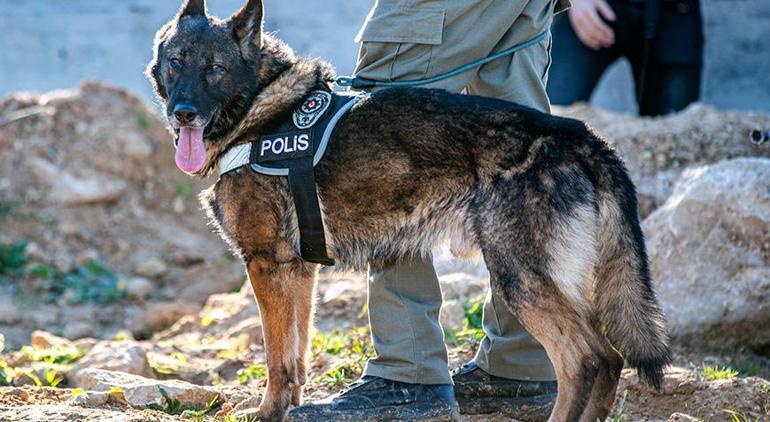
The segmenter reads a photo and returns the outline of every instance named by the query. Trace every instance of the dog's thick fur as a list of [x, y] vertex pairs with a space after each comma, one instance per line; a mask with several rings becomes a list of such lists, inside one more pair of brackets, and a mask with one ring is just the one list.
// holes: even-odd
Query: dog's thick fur
[[[384, 266], [409, 254], [427, 254], [436, 244], [451, 238], [482, 253], [490, 273], [493, 294], [501, 296], [523, 324], [545, 348], [558, 374], [558, 398], [551, 417], [552, 421], [603, 420], [611, 407], [623, 362], [618, 350], [653, 386], [659, 386], [669, 354], [663, 320], [650, 281], [643, 236], [638, 221], [635, 189], [620, 158], [581, 122], [550, 115], [504, 101], [424, 89], [386, 89], [358, 103], [340, 122], [324, 159], [317, 166], [316, 173], [330, 253], [342, 267]], [[286, 46], [262, 31], [262, 1], [250, 0], [230, 19], [221, 21], [206, 15], [204, 0], [187, 0], [178, 16], [160, 30], [148, 74], [167, 113], [180, 98], [206, 110], [208, 160], [201, 174], [214, 170], [220, 157], [232, 146], [252, 140], [292, 110], [311, 90], [329, 90], [334, 73], [324, 62], [296, 58]], [[202, 195], [203, 204], [223, 237], [243, 259], [261, 311], [269, 372], [267, 389], [257, 415], [265, 420], [280, 420], [290, 404], [299, 405], [306, 376], [306, 358], [317, 267], [299, 257], [296, 215], [285, 178], [261, 175], [244, 169], [226, 175]], [[206, 69], [214, 61], [223, 61], [227, 72], [211, 76]], [[170, 53], [182, 58], [171, 68], [168, 63]]]

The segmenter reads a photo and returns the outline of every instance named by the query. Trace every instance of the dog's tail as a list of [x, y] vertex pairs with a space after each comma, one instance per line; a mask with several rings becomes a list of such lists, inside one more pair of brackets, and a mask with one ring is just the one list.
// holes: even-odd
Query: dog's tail
[[601, 143], [600, 151], [594, 157], [597, 171], [594, 175], [596, 182], [599, 217], [598, 234], [598, 259], [596, 264], [594, 302], [603, 330], [610, 341], [630, 364], [636, 368], [640, 377], [655, 388], [660, 389], [663, 368], [670, 362], [670, 354], [663, 316], [652, 288], [646, 250], [637, 212], [636, 192], [624, 165], [614, 152]]

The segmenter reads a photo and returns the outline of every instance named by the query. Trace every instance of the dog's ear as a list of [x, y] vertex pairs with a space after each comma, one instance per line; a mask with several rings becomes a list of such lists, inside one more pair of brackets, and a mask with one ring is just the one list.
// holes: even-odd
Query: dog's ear
[[248, 60], [252, 60], [256, 58], [262, 46], [263, 5], [262, 0], [247, 0], [245, 4], [231, 17], [236, 38], [239, 42], [241, 51], [244, 57]]
[[174, 23], [170, 22], [164, 25], [156, 34], [153, 47], [153, 55], [151, 60], [146, 67], [145, 74], [151, 83], [155, 96], [164, 103], [167, 99], [167, 93], [160, 74], [160, 55], [163, 48], [164, 41], [172, 27]]
[[196, 16], [194, 15], [205, 16], [206, 14], [206, 0], [186, 0], [179, 12], [178, 15], [180, 18], [186, 16]]

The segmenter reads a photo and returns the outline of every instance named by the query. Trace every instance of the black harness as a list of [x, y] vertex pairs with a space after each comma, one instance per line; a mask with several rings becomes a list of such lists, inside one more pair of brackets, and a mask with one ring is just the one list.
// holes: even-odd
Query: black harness
[[300, 106], [293, 111], [290, 118], [285, 119], [257, 140], [234, 147], [220, 160], [220, 176], [248, 165], [254, 171], [262, 174], [276, 176], [288, 176], [289, 185], [297, 215], [300, 238], [300, 252], [304, 260], [329, 266], [334, 265], [334, 260], [328, 257], [323, 221], [318, 198], [314, 168], [323, 157], [338, 120], [364, 95], [347, 95], [322, 91], [313, 91], [304, 100]]

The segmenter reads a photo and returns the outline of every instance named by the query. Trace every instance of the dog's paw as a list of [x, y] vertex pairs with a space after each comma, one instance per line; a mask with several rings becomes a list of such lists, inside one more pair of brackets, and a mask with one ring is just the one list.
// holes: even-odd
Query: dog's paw
[[231, 414], [237, 420], [242, 421], [268, 421], [265, 414], [261, 412], [259, 408], [248, 408], [242, 409]]
[[279, 422], [284, 419], [285, 411], [275, 406], [262, 406], [258, 408], [245, 408], [237, 411], [232, 414], [237, 420], [242, 420], [252, 422], [252, 421], [269, 422]]

